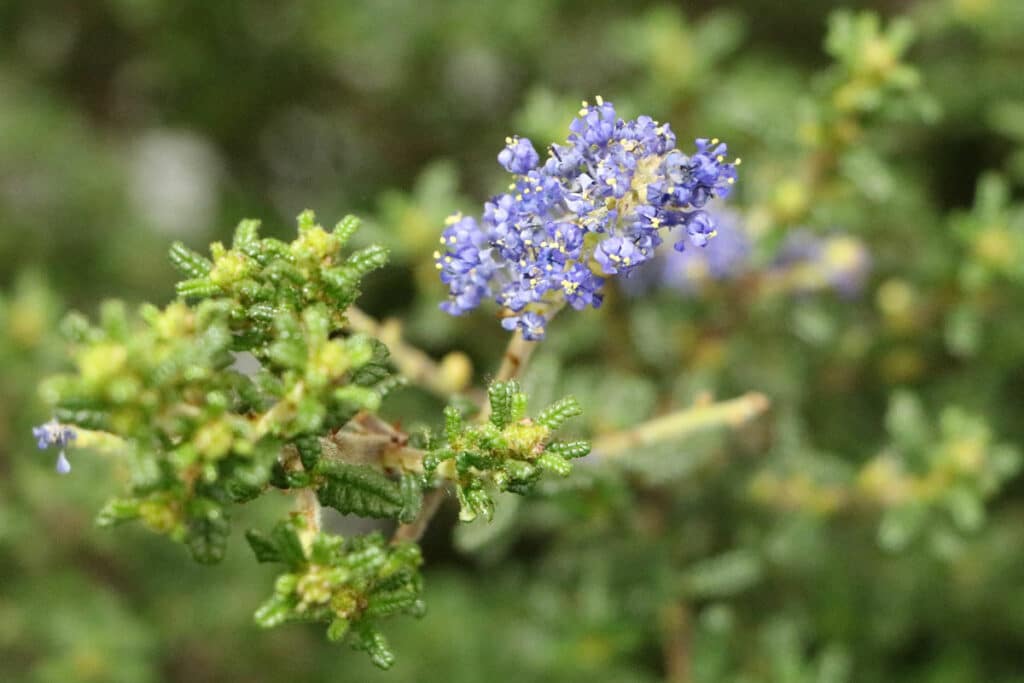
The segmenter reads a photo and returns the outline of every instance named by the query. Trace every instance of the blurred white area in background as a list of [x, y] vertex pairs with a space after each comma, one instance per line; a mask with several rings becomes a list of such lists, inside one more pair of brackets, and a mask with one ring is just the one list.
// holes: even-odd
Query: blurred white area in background
[[143, 133], [133, 145], [129, 162], [131, 174], [131, 197], [138, 210], [157, 231], [170, 235], [202, 234], [210, 228], [215, 217], [219, 183], [222, 175], [221, 160], [212, 146], [201, 137], [189, 131], [155, 129]]

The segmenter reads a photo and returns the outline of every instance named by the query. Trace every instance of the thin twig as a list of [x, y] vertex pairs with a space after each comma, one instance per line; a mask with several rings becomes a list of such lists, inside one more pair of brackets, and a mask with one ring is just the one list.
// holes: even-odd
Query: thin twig
[[735, 428], [765, 412], [770, 404], [769, 399], [761, 393], [751, 392], [737, 398], [707, 405], [699, 405], [647, 421], [631, 429], [602, 436], [595, 440], [592, 450], [598, 457], [605, 458], [617, 457], [631, 450], [675, 439], [705, 429], [724, 426]]
[[668, 605], [661, 613], [661, 625], [663, 633], [662, 645], [667, 683], [691, 683], [691, 625], [688, 611], [685, 605], [678, 603]]
[[295, 510], [297, 514], [301, 516], [305, 522], [304, 527], [298, 534], [304, 548], [308, 551], [316, 535], [321, 530], [321, 506], [313, 488], [302, 488], [297, 491]]
[[503, 356], [495, 381], [508, 381], [521, 375], [537, 343], [525, 340], [520, 330], [515, 332]]

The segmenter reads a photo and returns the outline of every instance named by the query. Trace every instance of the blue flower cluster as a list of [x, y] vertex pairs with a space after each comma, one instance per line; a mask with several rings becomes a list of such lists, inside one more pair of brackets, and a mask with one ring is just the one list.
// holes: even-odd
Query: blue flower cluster
[[37, 445], [40, 450], [45, 450], [52, 446], [61, 448], [56, 464], [56, 471], [61, 474], [66, 474], [70, 472], [71, 466], [66, 456], [65, 448], [77, 438], [77, 434], [73, 428], [59, 423], [55, 419], [33, 428], [33, 437], [37, 439]]
[[433, 254], [442, 280], [449, 287], [449, 298], [441, 308], [452, 315], [462, 315], [490, 297], [510, 313], [501, 322], [507, 330], [519, 329], [527, 340], [542, 339], [549, 316], [565, 302], [577, 310], [601, 306], [601, 289], [607, 276], [626, 275], [652, 258], [665, 230], [680, 229], [682, 233], [674, 247], [681, 252], [689, 244], [702, 248], [716, 233], [715, 222], [703, 209], [711, 198], [727, 196], [736, 180], [736, 164], [726, 160], [727, 146], [716, 139], [697, 139], [695, 153], [688, 155], [675, 148], [676, 138], [667, 124], [661, 124], [644, 115], [628, 122], [618, 118], [612, 104], [598, 97], [595, 105], [584, 103], [564, 145], [550, 145], [545, 163], [527, 138], [509, 138], [497, 161], [515, 177], [507, 193], [496, 196], [485, 204], [482, 220], [457, 215], [450, 218], [441, 238], [442, 248]]

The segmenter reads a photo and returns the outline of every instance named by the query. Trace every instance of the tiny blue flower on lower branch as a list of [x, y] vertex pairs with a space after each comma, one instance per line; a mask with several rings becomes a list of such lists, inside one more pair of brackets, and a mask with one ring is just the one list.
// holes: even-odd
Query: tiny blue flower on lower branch
[[67, 458], [65, 449], [77, 438], [77, 433], [73, 428], [59, 423], [54, 418], [49, 421], [32, 429], [33, 437], [37, 439], [37, 445], [40, 450], [45, 450], [52, 446], [60, 448], [55, 468], [58, 473], [67, 475], [71, 470], [71, 465]]
[[527, 138], [509, 137], [497, 161], [514, 176], [508, 191], [486, 202], [481, 220], [453, 215], [441, 238], [442, 248], [434, 253], [436, 266], [450, 296], [441, 309], [458, 316], [491, 299], [510, 312], [501, 322], [506, 329], [521, 330], [526, 339], [542, 339], [547, 321], [565, 302], [576, 309], [601, 306], [604, 278], [616, 275], [630, 276], [638, 266], [652, 259], [665, 231], [680, 229], [675, 248], [704, 247], [717, 233], [713, 215], [703, 210], [713, 198], [728, 196], [736, 180], [739, 160], [727, 161], [727, 145], [716, 139], [697, 139], [693, 155], [679, 150], [671, 128], [644, 115], [628, 122], [618, 117], [612, 104], [599, 97], [594, 105], [584, 103], [564, 145], [552, 144], [543, 165], [532, 143]]

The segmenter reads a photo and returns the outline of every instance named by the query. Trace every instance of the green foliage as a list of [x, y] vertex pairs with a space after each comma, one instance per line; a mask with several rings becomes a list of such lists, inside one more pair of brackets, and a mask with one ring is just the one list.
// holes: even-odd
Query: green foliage
[[368, 517], [398, 517], [403, 509], [404, 498], [401, 487], [383, 474], [369, 467], [322, 461], [317, 471], [323, 482], [317, 490], [317, 495], [321, 503], [335, 509], [344, 514], [355, 514]]
[[879, 542], [889, 550], [901, 550], [921, 533], [942, 534], [948, 521], [959, 533], [977, 533], [985, 522], [985, 503], [1020, 469], [1021, 455], [1018, 449], [1007, 443], [994, 443], [990, 429], [984, 420], [954, 406], [944, 408], [935, 427], [928, 423], [917, 397], [902, 392], [891, 399], [887, 420], [892, 446], [866, 465], [860, 478], [868, 494], [887, 508], [879, 529]]
[[484, 424], [466, 424], [456, 407], [450, 406], [445, 409], [445, 439], [424, 457], [423, 464], [428, 473], [439, 472], [455, 481], [460, 508], [460, 520], [468, 522], [481, 515], [490, 520], [494, 511], [494, 504], [488, 488], [525, 494], [532, 490], [545, 470], [564, 477], [572, 471], [570, 459], [586, 456], [591, 450], [587, 441], [564, 442], [551, 440], [552, 434], [568, 419], [582, 413], [574, 397], [564, 398], [543, 411], [536, 420], [526, 417], [527, 397], [520, 389], [518, 381], [493, 381], [488, 388], [489, 420]]
[[424, 606], [421, 598], [422, 584], [419, 568], [422, 561], [419, 549], [414, 543], [387, 544], [379, 533], [348, 539], [322, 532], [308, 533], [296, 518], [278, 524], [269, 536], [250, 529], [247, 538], [258, 561], [286, 564], [287, 571], [276, 578], [273, 596], [256, 610], [255, 622], [263, 628], [270, 628], [288, 621], [314, 621], [328, 623], [327, 636], [333, 642], [348, 641], [354, 649], [366, 651], [376, 666], [386, 670], [394, 663], [394, 657], [383, 635], [375, 626], [377, 620], [397, 614], [423, 615]]
[[[215, 570], [182, 561], [179, 549], [127, 525], [115, 533], [88, 525], [136, 521], [204, 549], [217, 548], [213, 509], [237, 526], [272, 530], [292, 500], [317, 488], [321, 461], [374, 470], [399, 489], [403, 508], [387, 519], [355, 519], [324, 509], [323, 531], [349, 537], [414, 518], [420, 490], [459, 476], [452, 458], [423, 482], [414, 439], [407, 447], [348, 418], [367, 405], [398, 431], [440, 423], [440, 404], [407, 367], [406, 347], [420, 347], [428, 360], [460, 354], [459, 421], [471, 424], [487, 393], [465, 387], [494, 371], [505, 339], [488, 316], [449, 317], [436, 309], [441, 290], [429, 257], [445, 215], [504, 190], [494, 158], [506, 134], [558, 140], [580, 100], [601, 93], [629, 116], [646, 113], [671, 122], [681, 144], [698, 135], [720, 136], [744, 159], [733, 205], [751, 243], [750, 267], [731, 282], [669, 264], [609, 292], [601, 310], [558, 319], [521, 380], [534, 406], [572, 393], [586, 412], [564, 440], [593, 438], [596, 452], [569, 477], [543, 476], [528, 499], [484, 485], [462, 495], [495, 507], [494, 520], [454, 526], [443, 508], [427, 531], [427, 622], [397, 618], [381, 625], [398, 656], [385, 678], [396, 683], [424, 681], [787, 683], [891, 682], [1019, 683], [1024, 531], [1014, 451], [1022, 444], [1020, 375], [1024, 334], [1020, 263], [1024, 98], [1019, 64], [1024, 5], [1017, 0], [918, 0], [832, 14], [833, 3], [596, 4], [536, 2], [360, 3], [59, 2], [15, 2], [0, 8], [0, 458], [0, 680], [91, 683], [220, 680], [302, 681], [375, 680], [371, 658], [332, 648], [320, 629], [259, 630], [248, 619], [271, 578], [235, 543]], [[198, 478], [182, 480], [169, 454], [209, 421], [206, 385], [222, 380], [169, 373], [195, 400], [156, 406], [185, 425], [150, 420], [145, 445], [103, 436], [124, 406], [58, 406], [58, 419], [80, 426], [70, 477], [54, 477], [51, 453], [36, 453], [29, 433], [54, 407], [35, 391], [41, 375], [68, 370], [60, 329], [72, 337], [91, 326], [58, 313], [68, 305], [95, 317], [102, 296], [165, 303], [173, 275], [165, 243], [179, 239], [172, 257], [191, 287], [185, 300], [193, 318], [209, 302], [212, 324], [235, 334], [265, 335], [265, 348], [237, 355], [227, 366], [250, 380], [226, 387], [229, 414], [254, 419], [280, 401], [287, 374], [306, 385], [302, 344], [274, 344], [283, 333], [309, 334], [301, 312], [319, 305], [330, 321], [343, 318], [327, 282], [261, 307], [256, 298], [276, 298], [301, 259], [288, 248], [255, 265], [256, 287], [230, 292], [210, 281], [212, 240], [228, 245], [240, 210], [268, 217], [246, 240], [290, 240], [286, 221], [303, 205], [366, 216], [323, 231], [356, 249], [383, 244], [393, 260], [364, 283], [360, 305], [381, 321], [371, 359], [342, 378], [336, 396], [289, 407], [272, 418], [282, 429], [255, 442], [267, 452], [196, 458]], [[766, 394], [772, 408], [758, 420], [607, 453], [603, 444], [648, 422], [753, 390]], [[799, 270], [779, 265], [779, 247], [799, 228], [824, 239], [829, 259]], [[858, 244], [872, 263], [859, 295], [829, 290]], [[389, 660], [376, 633], [332, 618], [327, 634]], [[149, 324], [129, 313], [129, 346]], [[331, 322], [331, 342], [351, 338], [346, 324]], [[345, 264], [347, 251], [310, 272]], [[153, 376], [134, 359], [129, 377]]]
[[[186, 542], [197, 560], [208, 563], [222, 559], [229, 530], [228, 502], [248, 502], [266, 490], [283, 445], [292, 442], [307, 472], [319, 471], [319, 434], [329, 425], [341, 425], [360, 409], [375, 408], [390, 381], [386, 347], [362, 335], [339, 336], [345, 321], [342, 308], [356, 295], [359, 278], [379, 264], [384, 252], [370, 248], [341, 260], [339, 251], [358, 224], [351, 216], [330, 233], [315, 224], [312, 212], [299, 216], [299, 236], [291, 243], [259, 238], [257, 221], [243, 221], [236, 230], [233, 250], [214, 245], [212, 262], [177, 244], [170, 250], [173, 263], [192, 279], [184, 282], [188, 294], [204, 289], [205, 300], [195, 303], [175, 301], [162, 310], [146, 304], [132, 320], [120, 302], [106, 302], [95, 327], [74, 313], [64, 323], [76, 372], [52, 377], [44, 384], [43, 393], [63, 422], [107, 434], [83, 434], [82, 443], [122, 453], [132, 461], [131, 497], [112, 501], [98, 517], [102, 525], [137, 518], [152, 529]], [[341, 502], [349, 495], [334, 474], [325, 476], [328, 494], [339, 507], [356, 511], [362, 506]], [[248, 374], [234, 367], [238, 353], [250, 353], [260, 365]], [[292, 471], [291, 482], [301, 484], [302, 474]], [[396, 487], [395, 510], [403, 506]]]
[[222, 298], [232, 301], [229, 318], [234, 322], [232, 331], [247, 349], [264, 349], [281, 336], [281, 331], [272, 329], [281, 326], [282, 311], [294, 313], [313, 308], [331, 312], [321, 325], [336, 328], [344, 323], [344, 310], [357, 298], [359, 282], [365, 275], [387, 263], [387, 252], [383, 248], [372, 246], [355, 252], [343, 259], [340, 253], [358, 226], [358, 220], [351, 216], [344, 219], [330, 232], [318, 225], [312, 212], [307, 210], [298, 217], [298, 238], [289, 244], [270, 238], [259, 238], [259, 221], [243, 220], [236, 229], [231, 249], [227, 249], [220, 243], [211, 244], [211, 261], [177, 243], [171, 247], [171, 261], [188, 278], [177, 285], [178, 294], [191, 299]]

